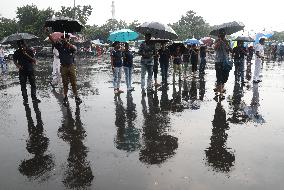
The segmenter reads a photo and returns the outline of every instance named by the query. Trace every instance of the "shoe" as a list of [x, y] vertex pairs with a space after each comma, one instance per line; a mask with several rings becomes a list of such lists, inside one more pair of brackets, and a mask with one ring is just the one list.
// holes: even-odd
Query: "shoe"
[[75, 100], [76, 104], [81, 104], [82, 102], [82, 101], [79, 97], [75, 97]]
[[64, 99], [63, 97], [63, 105], [67, 106], [68, 104], [68, 98], [67, 95]]
[[41, 100], [37, 99], [39, 98], [36, 98], [32, 99], [32, 102], [35, 103], [41, 103]]

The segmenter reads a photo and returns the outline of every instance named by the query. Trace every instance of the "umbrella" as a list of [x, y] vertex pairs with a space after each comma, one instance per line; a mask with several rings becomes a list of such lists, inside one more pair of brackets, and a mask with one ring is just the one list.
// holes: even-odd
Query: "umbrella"
[[[51, 35], [52, 39], [55, 41], [59, 41], [64, 34], [65, 33], [59, 32], [53, 32]], [[74, 35], [70, 33], [68, 33], [69, 37], [72, 38], [76, 39], [77, 37]], [[45, 40], [45, 41], [49, 40], [49, 38], [48, 36]]]
[[54, 32], [69, 32], [71, 33], [76, 32], [80, 32], [82, 30], [83, 26], [78, 20], [72, 19], [68, 17], [55, 17], [53, 18], [45, 21], [45, 27], [51, 27]]
[[224, 23], [220, 25], [217, 25], [213, 26], [213, 28], [210, 33], [210, 35], [218, 36], [219, 31], [220, 29], [224, 29], [226, 34], [229, 35], [230, 35], [237, 32], [241, 30], [245, 27], [243, 23], [234, 21], [232, 22]]
[[129, 41], [134, 40], [140, 36], [136, 32], [129, 29], [122, 29], [120, 30], [119, 30], [112, 32], [108, 38], [109, 41], [114, 42], [114, 41], [125, 42]]
[[159, 22], [146, 22], [137, 27], [136, 28], [135, 30], [140, 33], [145, 34], [149, 33], [153, 36], [152, 37], [164, 39], [176, 39], [178, 36], [174, 30], [169, 26], [161, 23]]
[[237, 38], [232, 41], [238, 41], [249, 42], [253, 42], [256, 41], [252, 38], [248, 36], [238, 36]]
[[168, 39], [151, 39], [150, 42], [151, 43], [155, 44], [158, 43], [167, 43], [171, 41]]
[[185, 40], [185, 42], [183, 43], [190, 44], [200, 44], [200, 41], [194, 38], [189, 39]]
[[17, 33], [10, 35], [4, 38], [3, 39], [1, 42], [2, 43], [7, 43], [14, 42], [20, 40], [28, 40], [37, 39], [38, 37], [32, 34], [26, 33]]
[[213, 39], [209, 37], [203, 37], [205, 38], [201, 38], [200, 41], [202, 41], [205, 45], [210, 46], [212, 46], [214, 42], [214, 39]]

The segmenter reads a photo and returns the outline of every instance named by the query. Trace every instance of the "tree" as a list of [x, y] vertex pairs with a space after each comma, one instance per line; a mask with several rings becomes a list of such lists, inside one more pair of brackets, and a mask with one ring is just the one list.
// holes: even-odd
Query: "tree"
[[273, 37], [272, 35], [271, 40], [279, 42], [283, 42], [284, 40], [284, 31], [280, 32], [276, 32], [275, 30]]
[[58, 16], [63, 16], [72, 18], [76, 18], [77, 19], [84, 25], [86, 24], [88, 19], [92, 12], [93, 8], [92, 9], [91, 5], [87, 5], [81, 6], [79, 5], [75, 7], [68, 7], [62, 6], [60, 11], [56, 12], [55, 15]]
[[17, 32], [18, 28], [18, 25], [16, 20], [14, 19], [9, 19], [4, 17], [0, 17], [0, 40], [1, 40], [5, 37], [12, 34]]
[[110, 33], [116, 30], [123, 29], [123, 28], [127, 28], [128, 26], [126, 22], [121, 20], [117, 21], [119, 20], [113, 19], [109, 19], [109, 20], [99, 28], [98, 32], [100, 32], [100, 35], [99, 33], [98, 38], [104, 41], [107, 41], [107, 39]]
[[178, 40], [183, 40], [194, 37], [199, 39], [200, 38], [209, 35], [210, 29], [210, 28], [209, 24], [205, 22], [205, 21], [202, 16], [197, 16], [195, 12], [191, 10], [187, 12], [185, 16], [183, 14], [181, 18], [178, 22], [172, 24], [171, 26], [179, 36]]
[[128, 28], [132, 30], [136, 30], [134, 29], [140, 25], [142, 24], [137, 20], [132, 21], [134, 22], [129, 23]]
[[27, 6], [19, 7], [17, 9], [17, 15], [19, 28], [19, 32], [24, 32], [31, 33], [41, 38], [45, 38], [46, 37], [44, 34], [44, 25], [46, 20], [50, 18], [54, 15], [54, 9], [53, 11], [50, 7], [48, 8], [43, 10], [39, 10], [36, 5], [25, 5]]

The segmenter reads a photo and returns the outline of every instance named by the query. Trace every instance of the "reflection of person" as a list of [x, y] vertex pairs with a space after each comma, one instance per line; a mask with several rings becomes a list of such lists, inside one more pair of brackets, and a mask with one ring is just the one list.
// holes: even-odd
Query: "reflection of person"
[[148, 76], [147, 79], [147, 90], [148, 92], [152, 92], [153, 91], [152, 86], [153, 64], [154, 66], [153, 57], [155, 54], [155, 47], [153, 43], [152, 45], [150, 41], [151, 37], [151, 34], [146, 34], [145, 37], [145, 41], [140, 45], [139, 49], [139, 53], [141, 56], [141, 87], [143, 95], [145, 92], [145, 81], [146, 71]]
[[124, 91], [120, 90], [120, 86], [122, 71], [122, 63], [123, 65], [122, 59], [123, 57], [120, 44], [118, 41], [115, 41], [112, 45], [114, 48], [112, 52], [111, 53], [111, 62], [113, 73], [113, 80], [114, 90], [114, 94], [123, 93], [123, 92]]
[[124, 108], [123, 103], [120, 97], [121, 96], [115, 96], [115, 107], [116, 105], [115, 116], [116, 114], [115, 124], [117, 128], [117, 134], [115, 140], [114, 140], [116, 148], [120, 150], [125, 150], [123, 151], [131, 152], [136, 150], [141, 147], [140, 146], [140, 134], [139, 129], [135, 128], [134, 121], [136, 119], [137, 115], [135, 107], [131, 93], [127, 93], [127, 107], [126, 109]]
[[123, 53], [123, 65], [125, 74], [125, 78], [127, 89], [127, 91], [133, 91], [134, 89], [134, 87], [132, 87], [132, 79], [133, 63], [133, 55], [131, 51], [129, 51], [129, 44], [127, 43], [125, 43], [125, 49]]
[[193, 44], [191, 49], [190, 52], [191, 56], [189, 57], [191, 57], [192, 71], [193, 76], [194, 76], [197, 70], [198, 58], [199, 54], [199, 50], [197, 48], [196, 44]]
[[54, 56], [53, 63], [52, 79], [52, 85], [54, 85], [59, 84], [61, 72], [60, 74], [60, 64], [59, 53], [57, 49], [56, 49], [53, 45], [52, 50]]
[[186, 72], [188, 68], [190, 60], [190, 53], [191, 45], [189, 44], [188, 43], [183, 53], [183, 63], [184, 67], [183, 70], [184, 68], [184, 73], [185, 77], [187, 76]]
[[175, 80], [175, 75], [178, 74], [179, 78], [180, 81], [181, 79], [181, 68], [182, 58], [181, 60], [182, 53], [180, 45], [179, 47], [178, 45], [173, 53], [172, 58], [173, 56], [173, 70], [174, 68], [173, 77], [174, 82]]
[[[169, 112], [157, 112], [158, 109], [155, 108], [155, 98], [152, 94], [148, 94], [148, 111], [146, 106], [145, 96], [142, 96], [141, 105], [142, 103], [142, 111], [144, 118], [143, 136], [144, 146], [140, 151], [139, 158], [140, 161], [147, 164], [161, 164], [174, 155], [176, 150], [178, 146], [178, 139], [166, 133], [168, 129], [170, 123], [170, 119], [167, 114]], [[165, 89], [165, 93], [167, 92]]]
[[243, 41], [237, 41], [237, 46], [233, 48], [233, 52], [232, 54], [234, 59], [235, 69], [235, 81], [237, 82], [241, 80], [242, 83], [244, 83], [244, 61], [246, 54], [247, 56], [246, 47], [245, 49]]
[[228, 79], [229, 73], [225, 70], [224, 66], [224, 62], [228, 60], [229, 54], [229, 53], [231, 50], [228, 39], [227, 41], [225, 37], [225, 34], [226, 36], [225, 30], [221, 29], [220, 28], [218, 38], [215, 42], [214, 47], [216, 53], [215, 58], [215, 68], [216, 72], [217, 84], [215, 91], [220, 93], [221, 97], [222, 97], [224, 92], [225, 92], [224, 86]]
[[88, 148], [84, 144], [83, 142], [86, 136], [86, 132], [83, 127], [83, 124], [80, 117], [80, 108], [77, 104], [75, 114], [75, 119], [73, 119], [70, 107], [67, 105], [66, 109], [63, 109], [63, 115], [62, 126], [58, 130], [58, 136], [70, 145], [70, 149], [67, 161], [67, 169], [64, 174], [64, 178], [63, 182], [66, 187], [72, 189], [84, 189], [91, 186], [92, 182], [94, 178], [91, 167], [90, 168], [90, 163], [87, 159]]
[[20, 165], [19, 168], [20, 173], [32, 179], [39, 179], [42, 177], [43, 180], [47, 180], [47, 178], [53, 169], [55, 165], [54, 162], [52, 155], [45, 154], [48, 148], [49, 143], [49, 139], [45, 136], [43, 127], [43, 123], [41, 117], [41, 113], [36, 102], [33, 105], [36, 116], [37, 123], [35, 127], [34, 122], [31, 115], [31, 110], [28, 104], [25, 104], [25, 108], [28, 125], [29, 139], [28, 137], [26, 149], [30, 154], [34, 154], [33, 158], [27, 160], [23, 160]]
[[38, 103], [42, 102], [37, 98], [36, 93], [36, 88], [34, 70], [33, 65], [36, 64], [36, 60], [34, 59], [34, 55], [32, 50], [26, 46], [25, 42], [23, 40], [19, 40], [18, 42], [17, 40], [18, 49], [14, 52], [13, 59], [15, 64], [19, 70], [19, 77], [24, 104], [28, 104], [28, 98], [26, 86], [27, 80], [28, 78], [31, 88], [31, 93], [32, 101]]
[[247, 50], [248, 54], [247, 55], [247, 63], [246, 74], [246, 78], [249, 82], [251, 79], [251, 63], [252, 65], [251, 61], [253, 56], [254, 51], [253, 46], [249, 46]]
[[204, 75], [202, 75], [200, 76], [199, 85], [199, 98], [202, 102], [204, 99], [204, 97], [206, 90], [205, 88], [206, 82], [204, 78]]
[[200, 48], [200, 61], [199, 74], [201, 75], [205, 74], [206, 60], [206, 55], [207, 47], [204, 45], [203, 44]]
[[214, 171], [220, 172], [224, 172], [226, 173], [231, 171], [232, 166], [233, 166], [235, 161], [235, 157], [233, 152], [229, 151], [229, 148], [226, 147], [226, 143], [228, 136], [227, 132], [225, 131], [229, 129], [229, 125], [226, 120], [226, 113], [220, 102], [218, 102], [215, 111], [214, 118], [212, 122], [213, 127], [212, 130], [212, 135], [210, 139], [211, 140], [209, 148], [205, 150], [206, 158], [206, 160], [209, 166], [213, 168]]
[[264, 45], [263, 47], [265, 40], [265, 38], [261, 38], [259, 41], [259, 45], [258, 43], [255, 47], [255, 56], [256, 54], [255, 63], [255, 69], [254, 73], [253, 82], [256, 83], [261, 82], [260, 75], [259, 77], [261, 69], [263, 63], [264, 55]]
[[73, 93], [75, 97], [75, 100], [77, 104], [81, 104], [82, 100], [79, 98], [77, 90], [76, 77], [76, 70], [74, 62], [74, 57], [75, 53], [77, 50], [76, 46], [72, 45], [70, 42], [70, 37], [67, 33], [61, 37], [61, 41], [55, 42], [52, 37], [53, 36], [49, 35], [49, 38], [52, 43], [58, 51], [59, 53], [59, 57], [61, 65], [60, 69], [62, 80], [64, 92], [63, 93], [64, 97], [63, 101], [64, 105], [68, 105], [68, 97], [67, 97], [69, 81], [71, 84]]

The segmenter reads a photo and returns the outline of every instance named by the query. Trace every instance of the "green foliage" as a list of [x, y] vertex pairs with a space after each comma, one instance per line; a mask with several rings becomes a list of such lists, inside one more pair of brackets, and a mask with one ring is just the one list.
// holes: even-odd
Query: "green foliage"
[[271, 40], [279, 42], [284, 42], [284, 31], [278, 32], [275, 31], [273, 37], [272, 35]]
[[86, 5], [82, 6], [79, 5], [75, 7], [68, 7], [62, 6], [60, 11], [56, 12], [55, 15], [58, 16], [63, 16], [72, 18], [76, 18], [77, 19], [84, 25], [86, 24], [88, 19], [92, 12], [92, 8], [93, 9], [90, 5], [84, 6]]
[[1, 40], [5, 37], [11, 34], [16, 33], [18, 29], [18, 25], [16, 20], [14, 19], [8, 19], [4, 17], [0, 17], [0, 40]]
[[191, 10], [187, 12], [185, 16], [183, 14], [179, 21], [170, 25], [176, 32], [178, 34], [179, 38], [179, 40], [183, 40], [194, 37], [198, 39], [200, 38], [208, 35], [210, 31], [210, 27], [208, 23], [206, 23], [202, 16], [197, 16], [195, 12]]

